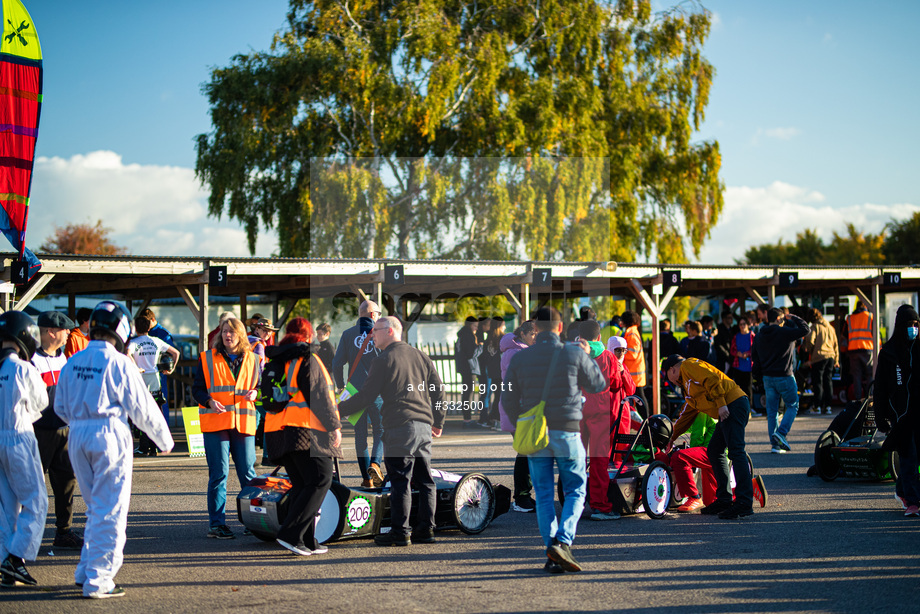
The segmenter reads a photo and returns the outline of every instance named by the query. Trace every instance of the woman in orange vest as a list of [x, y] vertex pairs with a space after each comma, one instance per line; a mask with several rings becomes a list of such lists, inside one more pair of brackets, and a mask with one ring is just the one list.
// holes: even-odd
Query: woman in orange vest
[[194, 376], [192, 395], [199, 404], [199, 416], [209, 474], [207, 497], [209, 523], [208, 538], [231, 539], [236, 537], [226, 524], [225, 514], [226, 500], [226, 487], [229, 471], [229, 457], [232, 456], [241, 488], [245, 487], [254, 477], [256, 417], [255, 400], [261, 371], [259, 361], [251, 349], [243, 323], [237, 318], [228, 318], [220, 326], [220, 334], [215, 337], [210, 350], [202, 352]]
[[316, 516], [331, 485], [334, 474], [333, 458], [341, 458], [341, 425], [334, 395], [334, 382], [322, 362], [310, 352], [314, 335], [311, 324], [305, 318], [293, 318], [286, 327], [285, 335], [279, 345], [266, 347], [268, 360], [285, 363], [285, 391], [291, 398], [280, 412], [266, 414], [265, 427], [266, 452], [272, 461], [283, 464], [292, 486], [288, 495], [290, 503], [287, 516], [277, 535], [277, 543], [297, 555], [306, 556], [326, 553], [328, 549], [317, 542], [314, 535]]

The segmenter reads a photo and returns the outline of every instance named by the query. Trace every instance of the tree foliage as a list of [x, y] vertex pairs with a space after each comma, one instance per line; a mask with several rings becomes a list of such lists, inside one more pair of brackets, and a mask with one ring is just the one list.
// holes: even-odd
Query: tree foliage
[[909, 218], [903, 221], [891, 220], [879, 234], [866, 234], [859, 231], [853, 223], [846, 223], [844, 235], [834, 232], [831, 242], [825, 243], [818, 235], [816, 229], [809, 229], [797, 234], [795, 242], [779, 241], [775, 244], [765, 244], [749, 247], [743, 258], [735, 261], [739, 264], [762, 265], [820, 265], [835, 266], [856, 265], [860, 266], [895, 265], [908, 265], [920, 263], [920, 212], [916, 212]]
[[204, 89], [210, 103], [213, 132], [198, 136], [196, 174], [210, 189], [209, 212], [242, 221], [253, 251], [260, 224], [278, 228], [281, 256], [544, 258], [561, 251], [568, 259], [631, 260], [639, 256], [677, 263], [698, 252], [722, 209], [719, 148], [716, 142], [691, 143], [692, 134], [702, 121], [714, 70], [700, 53], [710, 27], [710, 13], [694, 2], [683, 2], [663, 13], [653, 13], [650, 0], [417, 0], [409, 3], [380, 0], [291, 0], [286, 29], [276, 36], [271, 52], [237, 55], [229, 66], [215, 69]]
[[103, 226], [101, 220], [97, 220], [95, 225], [70, 223], [62, 227], [56, 227], [53, 233], [45, 239], [40, 248], [41, 252], [53, 254], [117, 255], [123, 255], [128, 253], [127, 249], [117, 245], [108, 238], [111, 229]]
[[887, 235], [883, 249], [885, 262], [898, 265], [907, 265], [920, 264], [920, 212], [915, 212], [911, 217], [900, 222], [892, 220], [886, 225]]

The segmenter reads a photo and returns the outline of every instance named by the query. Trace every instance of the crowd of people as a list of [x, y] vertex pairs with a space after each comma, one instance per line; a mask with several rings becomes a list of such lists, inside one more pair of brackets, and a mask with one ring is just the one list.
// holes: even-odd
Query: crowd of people
[[[628, 434], [641, 420], [627, 400], [648, 411], [644, 391], [649, 369], [658, 368], [684, 400], [657, 458], [673, 467], [681, 500], [678, 513], [698, 512], [729, 520], [751, 516], [756, 493], [766, 492], [759, 477], [751, 476], [745, 454], [745, 428], [751, 415], [752, 379], [761, 381], [765, 391], [768, 435], [774, 454], [790, 451], [787, 438], [798, 410], [797, 361], [810, 370], [817, 412], [830, 407], [830, 374], [840, 363], [837, 334], [817, 309], [798, 315], [763, 305], [735, 321], [731, 311], [685, 323], [686, 338], [678, 342], [663, 319], [660, 344], [667, 356], [659, 366], [646, 363], [639, 313], [628, 311], [603, 326], [587, 306], [567, 327], [556, 309], [545, 307], [510, 333], [503, 318], [468, 318], [458, 334], [455, 363], [462, 387], [463, 428], [492, 428], [514, 433], [518, 417], [542, 401], [548, 430], [548, 446], [535, 453], [513, 459], [513, 511], [536, 514], [549, 573], [576, 572], [583, 568], [571, 551], [580, 518], [606, 522], [620, 517], [608, 497], [609, 468], [616, 465], [617, 435]], [[328, 323], [314, 327], [304, 317], [289, 320], [283, 333], [259, 313], [245, 323], [232, 312], [222, 314], [194, 368], [192, 394], [198, 406], [208, 472], [206, 499], [209, 538], [234, 539], [225, 517], [230, 459], [242, 489], [255, 477], [256, 446], [263, 448], [264, 462], [283, 466], [291, 482], [290, 510], [277, 536], [278, 545], [299, 556], [327, 553], [314, 536], [317, 514], [336, 474], [336, 459], [342, 458], [342, 418], [351, 421], [362, 488], [380, 488], [386, 475], [390, 481], [391, 528], [374, 539], [382, 547], [434, 542], [435, 486], [430, 467], [432, 439], [441, 436], [447, 415], [444, 381], [429, 356], [404, 342], [402, 322], [368, 300], [359, 305], [358, 320], [332, 345]], [[119, 304], [105, 300], [93, 309], [78, 310], [75, 322], [59, 311], [42, 312], [36, 321], [16, 310], [0, 314], [0, 471], [0, 587], [37, 583], [24, 564], [37, 556], [48, 511], [45, 472], [55, 501], [55, 548], [81, 550], [74, 578], [87, 598], [111, 598], [125, 594], [114, 580], [121, 565], [131, 486], [132, 458], [173, 449], [161, 378], [174, 369], [180, 356], [171, 337], [148, 308], [133, 318]], [[902, 459], [896, 490], [906, 515], [920, 516], [917, 412], [910, 402], [912, 366], [920, 320], [913, 307], [903, 306], [879, 358], [875, 393], [878, 424]], [[866, 390], [866, 343], [871, 343], [872, 317], [860, 306], [848, 319], [846, 345], [857, 395]], [[74, 492], [78, 485], [88, 508], [84, 536], [72, 528]], [[411, 482], [419, 492], [417, 523], [410, 527]], [[559, 472], [564, 504], [556, 515], [554, 470]], [[702, 469], [702, 488], [697, 488], [692, 469]], [[689, 430], [689, 446], [675, 446]], [[734, 470], [736, 488], [729, 486], [729, 471]], [[779, 399], [786, 407], [778, 421]], [[140, 437], [134, 448], [132, 427]]]

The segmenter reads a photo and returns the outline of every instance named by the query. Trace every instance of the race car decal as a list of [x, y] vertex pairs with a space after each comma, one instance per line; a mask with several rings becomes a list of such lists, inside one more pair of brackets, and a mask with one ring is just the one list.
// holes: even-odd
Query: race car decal
[[351, 528], [356, 530], [365, 526], [371, 518], [371, 505], [368, 499], [362, 496], [356, 496], [348, 504], [346, 512], [346, 522]]

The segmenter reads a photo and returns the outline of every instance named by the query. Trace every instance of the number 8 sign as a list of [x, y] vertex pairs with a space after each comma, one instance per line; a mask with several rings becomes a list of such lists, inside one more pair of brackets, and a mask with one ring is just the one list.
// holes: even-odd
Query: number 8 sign
[[681, 271], [677, 270], [670, 270], [668, 271], [662, 271], [662, 284], [664, 288], [676, 287], [680, 287], [681, 283]]

